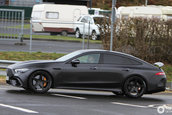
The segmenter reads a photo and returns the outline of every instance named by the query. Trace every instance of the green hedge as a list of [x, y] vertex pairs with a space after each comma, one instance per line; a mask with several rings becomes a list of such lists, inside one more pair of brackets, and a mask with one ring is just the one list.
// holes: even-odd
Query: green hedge
[[[128, 53], [140, 58], [149, 62], [154, 62], [161, 61], [165, 63], [172, 64], [172, 20], [165, 21], [161, 19], [156, 19], [135, 18], [131, 19], [127, 19], [117, 20], [115, 25], [116, 29], [114, 31], [113, 50], [120, 51], [126, 53]], [[104, 34], [102, 31], [102, 35], [101, 35], [103, 43], [104, 49], [109, 49], [110, 39], [110, 27], [108, 28], [104, 28], [105, 32]], [[108, 26], [103, 26], [106, 27]]]

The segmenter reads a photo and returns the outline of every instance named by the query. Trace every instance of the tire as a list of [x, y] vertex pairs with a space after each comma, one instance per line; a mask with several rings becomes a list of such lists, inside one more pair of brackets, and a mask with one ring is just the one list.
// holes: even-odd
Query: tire
[[45, 93], [50, 89], [52, 82], [51, 76], [46, 72], [42, 71], [37, 71], [33, 73], [32, 73], [30, 77], [29, 76], [29, 81], [28, 85], [29, 83], [29, 87], [33, 92], [40, 93]]
[[68, 36], [68, 32], [66, 31], [62, 31], [61, 34], [63, 36]]
[[126, 96], [132, 98], [139, 98], [140, 97], [145, 93], [146, 89], [146, 85], [145, 81], [141, 78], [136, 76], [132, 77], [131, 77], [126, 80], [124, 84], [123, 90]]
[[91, 37], [92, 40], [97, 40], [98, 36], [97, 36], [95, 31], [93, 31]]
[[81, 38], [80, 30], [78, 29], [76, 29], [75, 34], [76, 39], [77, 38]]

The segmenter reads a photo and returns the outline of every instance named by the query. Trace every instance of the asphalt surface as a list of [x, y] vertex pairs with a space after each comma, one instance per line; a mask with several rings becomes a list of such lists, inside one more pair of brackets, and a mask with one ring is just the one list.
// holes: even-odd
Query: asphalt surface
[[[33, 40], [32, 43], [32, 51], [35, 52], [51, 52], [55, 53], [53, 52], [60, 53], [69, 53], [73, 51], [82, 49], [82, 43], [72, 42], [53, 41], [47, 41], [37, 40]], [[24, 40], [24, 43], [26, 43], [26, 45], [16, 45], [14, 44], [20, 41], [12, 40], [0, 40], [0, 51], [20, 51], [29, 52], [30, 45], [30, 41], [28, 40]], [[100, 44], [94, 44], [90, 43], [89, 48], [92, 49], [102, 49], [102, 45]], [[87, 44], [85, 44], [85, 49], [87, 46]]]
[[[73, 90], [51, 89], [48, 93], [44, 94], [36, 94], [28, 92], [27, 92], [21, 88], [19, 88], [8, 86], [0, 86], [0, 115], [158, 115], [157, 108], [161, 105], [168, 104], [172, 104], [172, 96], [170, 95], [157, 94], [151, 95], [144, 95], [142, 98], [138, 99], [133, 99], [121, 96], [117, 96], [111, 93], [112, 92], [89, 91]], [[172, 112], [172, 110], [169, 111], [165, 110], [165, 112]], [[171, 115], [171, 113], [167, 113], [165, 114]]]

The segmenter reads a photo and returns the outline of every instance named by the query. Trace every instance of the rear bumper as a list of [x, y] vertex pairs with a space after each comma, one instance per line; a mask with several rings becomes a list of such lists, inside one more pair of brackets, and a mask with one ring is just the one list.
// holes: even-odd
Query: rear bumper
[[166, 90], [166, 77], [161, 76], [163, 77], [156, 79], [157, 80], [153, 83], [150, 84], [152, 85], [149, 85], [146, 93], [149, 94], [154, 93], [161, 92]]

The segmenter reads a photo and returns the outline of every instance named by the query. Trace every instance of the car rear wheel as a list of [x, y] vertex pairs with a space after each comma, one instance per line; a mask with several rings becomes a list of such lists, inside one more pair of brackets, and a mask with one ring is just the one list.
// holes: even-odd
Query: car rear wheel
[[138, 98], [142, 96], [145, 92], [146, 88], [146, 84], [144, 80], [142, 78], [135, 76], [130, 78], [129, 78], [125, 81], [123, 89], [126, 96], [129, 97], [134, 98]]
[[77, 38], [81, 38], [80, 30], [78, 28], [75, 33], [75, 37]]
[[50, 89], [52, 82], [51, 76], [46, 72], [42, 71], [37, 71], [32, 74], [31, 75], [29, 79], [29, 88], [33, 91], [37, 93], [44, 93], [48, 91]]
[[93, 31], [91, 37], [92, 40], [97, 40], [98, 37], [97, 36], [95, 31]]

